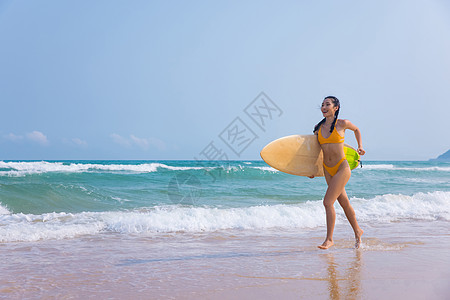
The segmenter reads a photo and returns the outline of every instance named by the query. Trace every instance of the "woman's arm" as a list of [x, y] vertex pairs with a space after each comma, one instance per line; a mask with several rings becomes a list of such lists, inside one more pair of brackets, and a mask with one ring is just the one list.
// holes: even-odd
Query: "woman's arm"
[[357, 151], [360, 155], [364, 155], [365, 154], [365, 150], [363, 148], [361, 134], [361, 132], [357, 126], [352, 123], [348, 120], [343, 120], [345, 125], [344, 128], [347, 129], [354, 131], [355, 137], [358, 144], [358, 148]]

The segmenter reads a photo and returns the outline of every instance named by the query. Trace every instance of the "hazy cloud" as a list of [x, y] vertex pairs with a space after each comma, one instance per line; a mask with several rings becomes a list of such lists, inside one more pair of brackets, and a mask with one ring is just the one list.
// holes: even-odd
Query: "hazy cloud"
[[143, 138], [139, 138], [133, 135], [130, 135], [131, 142], [136, 145], [145, 150], [147, 150], [149, 147], [149, 143], [147, 139]]
[[131, 142], [127, 139], [115, 133], [114, 133], [109, 136], [113, 139], [113, 142], [126, 147], [130, 147], [131, 146]]
[[72, 142], [77, 145], [83, 147], [87, 147], [87, 142], [78, 138], [72, 138]]
[[83, 148], [86, 148], [88, 146], [87, 142], [79, 138], [73, 138], [69, 140], [70, 139], [64, 138], [62, 140], [63, 143], [68, 145], [71, 146], [75, 146]]
[[49, 144], [49, 142], [47, 138], [42, 132], [38, 131], [34, 131], [26, 134], [27, 139], [32, 140], [30, 141], [36, 142], [44, 146]]
[[166, 149], [166, 145], [164, 141], [160, 140], [161, 139], [154, 138], [150, 137], [152, 138], [148, 138], [149, 143], [155, 147], [159, 150], [164, 150]]
[[24, 137], [20, 135], [16, 135], [12, 133], [7, 134], [9, 135], [4, 135], [3, 137], [8, 140], [15, 142], [23, 140]]
[[116, 143], [123, 146], [128, 147], [136, 146], [144, 150], [148, 150], [150, 148], [157, 148], [158, 150], [162, 150], [166, 149], [166, 145], [163, 141], [156, 138], [142, 138], [138, 137], [133, 134], [130, 134], [129, 138], [120, 136], [120, 135], [114, 133], [109, 136], [113, 139], [113, 141]]

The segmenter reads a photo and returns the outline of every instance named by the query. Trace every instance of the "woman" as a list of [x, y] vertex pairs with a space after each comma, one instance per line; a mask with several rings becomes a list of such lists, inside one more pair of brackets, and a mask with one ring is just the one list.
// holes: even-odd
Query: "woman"
[[344, 211], [346, 216], [354, 231], [356, 241], [355, 248], [359, 248], [361, 244], [361, 237], [364, 231], [359, 227], [354, 210], [350, 204], [348, 197], [345, 190], [345, 186], [352, 174], [344, 153], [344, 133], [346, 129], [354, 131], [358, 146], [357, 152], [361, 155], [366, 154], [362, 146], [360, 130], [348, 120], [338, 119], [340, 104], [338, 99], [333, 96], [328, 96], [323, 101], [321, 109], [324, 119], [317, 124], [314, 129], [314, 133], [317, 137], [323, 153], [323, 164], [325, 177], [328, 187], [323, 202], [326, 210], [327, 232], [326, 238], [322, 245], [318, 246], [321, 249], [327, 249], [333, 245], [333, 234], [336, 216], [334, 205], [336, 198]]

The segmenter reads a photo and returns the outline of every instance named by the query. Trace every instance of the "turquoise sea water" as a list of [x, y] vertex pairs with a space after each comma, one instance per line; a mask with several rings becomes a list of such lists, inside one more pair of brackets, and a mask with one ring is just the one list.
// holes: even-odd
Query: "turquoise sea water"
[[[1, 243], [69, 239], [85, 236], [100, 237], [106, 234], [153, 236], [170, 233], [222, 232], [232, 230], [252, 231], [259, 230], [311, 229], [325, 225], [325, 215], [321, 201], [326, 189], [324, 177], [311, 179], [282, 173], [273, 169], [261, 161], [0, 161], [0, 239]], [[346, 188], [360, 223], [410, 222], [423, 220], [448, 223], [450, 219], [450, 163], [436, 162], [378, 162], [364, 162], [362, 168], [355, 169]], [[337, 210], [337, 223], [346, 221], [342, 210]]]

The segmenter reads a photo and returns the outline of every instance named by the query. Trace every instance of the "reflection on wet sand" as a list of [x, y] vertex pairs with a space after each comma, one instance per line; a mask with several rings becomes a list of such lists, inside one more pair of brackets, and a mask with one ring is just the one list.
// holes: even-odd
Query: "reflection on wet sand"
[[[327, 269], [328, 277], [327, 277], [329, 293], [329, 299], [357, 299], [360, 294], [361, 286], [361, 278], [362, 252], [357, 250], [354, 258], [349, 265], [345, 270], [345, 272], [341, 277], [338, 270], [339, 268], [339, 263], [336, 263], [335, 259], [335, 255], [332, 253], [328, 253], [324, 255], [327, 261]], [[341, 280], [341, 286], [338, 284]]]

